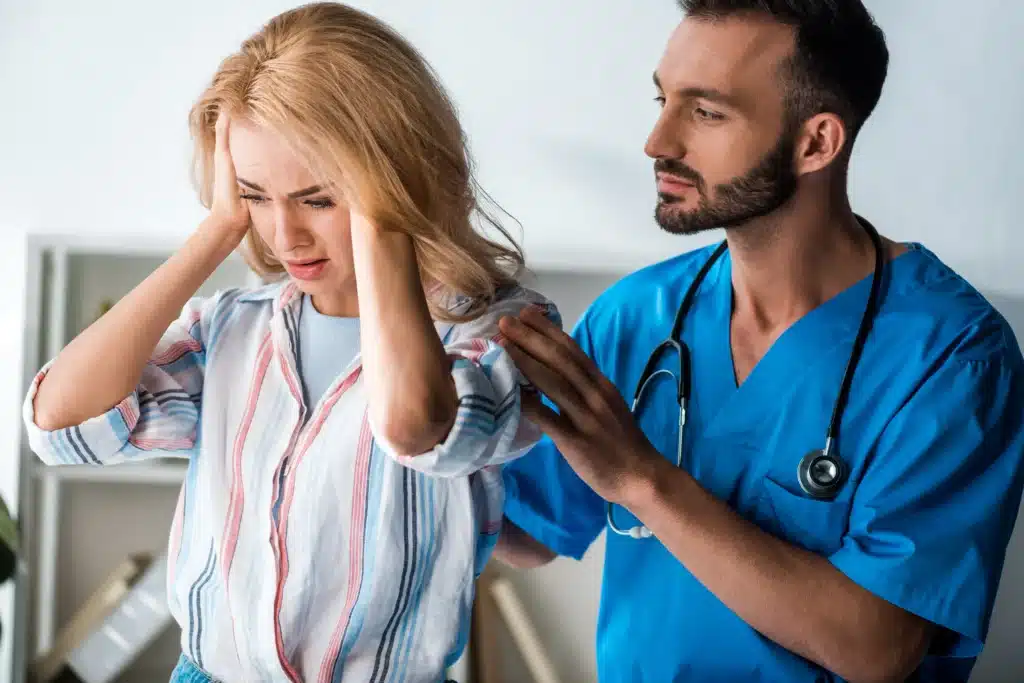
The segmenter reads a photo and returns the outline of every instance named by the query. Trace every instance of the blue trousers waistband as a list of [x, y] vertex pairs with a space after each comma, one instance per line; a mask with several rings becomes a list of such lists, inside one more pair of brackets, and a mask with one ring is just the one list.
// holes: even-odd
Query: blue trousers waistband
[[205, 672], [200, 669], [186, 656], [183, 653], [171, 675], [169, 683], [218, 683]]
[[[188, 657], [182, 654], [174, 670], [171, 675], [169, 683], [218, 683], [216, 680], [196, 666]], [[450, 680], [445, 683], [456, 683]]]

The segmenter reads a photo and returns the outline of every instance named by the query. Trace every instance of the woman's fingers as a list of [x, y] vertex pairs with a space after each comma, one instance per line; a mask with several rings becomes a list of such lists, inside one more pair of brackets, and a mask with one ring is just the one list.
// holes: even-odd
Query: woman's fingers
[[213, 204], [210, 212], [228, 228], [242, 230], [247, 229], [250, 221], [247, 202], [240, 197], [236, 174], [229, 144], [231, 121], [229, 114], [222, 111], [219, 115], [215, 125], [214, 174]]

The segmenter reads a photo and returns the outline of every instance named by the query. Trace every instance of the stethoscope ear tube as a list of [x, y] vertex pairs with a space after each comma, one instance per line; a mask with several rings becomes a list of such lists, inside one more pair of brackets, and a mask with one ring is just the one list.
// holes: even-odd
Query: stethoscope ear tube
[[855, 370], [865, 345], [868, 333], [877, 314], [885, 262], [884, 249], [878, 232], [870, 222], [859, 216], [855, 216], [872, 241], [875, 254], [875, 266], [872, 276], [871, 288], [835, 402], [826, 434], [825, 447], [820, 451], [813, 451], [805, 456], [798, 466], [798, 480], [803, 491], [817, 500], [830, 500], [836, 497], [847, 475], [847, 466], [836, 450], [842, 418]]

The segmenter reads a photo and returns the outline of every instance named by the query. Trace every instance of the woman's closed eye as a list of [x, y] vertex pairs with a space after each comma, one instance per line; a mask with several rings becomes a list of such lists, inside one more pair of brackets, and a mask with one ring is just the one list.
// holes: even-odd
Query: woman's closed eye
[[[303, 204], [317, 210], [324, 210], [332, 208], [336, 206], [334, 200], [329, 197], [317, 197], [303, 200]], [[239, 196], [243, 199], [253, 204], [261, 204], [269, 201], [267, 197], [242, 191]]]
[[308, 199], [304, 201], [304, 203], [314, 209], [323, 210], [333, 208], [335, 204], [334, 200], [329, 197], [320, 197], [318, 198]]
[[261, 203], [267, 201], [265, 197], [249, 193], [242, 191], [239, 196], [242, 199], [255, 204]]

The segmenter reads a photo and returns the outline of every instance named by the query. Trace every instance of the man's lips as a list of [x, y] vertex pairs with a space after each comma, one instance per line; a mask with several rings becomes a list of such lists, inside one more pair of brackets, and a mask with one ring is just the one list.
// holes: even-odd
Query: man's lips
[[677, 176], [665, 173], [660, 173], [656, 175], [658, 191], [663, 192], [682, 192], [697, 187], [694, 183]]

